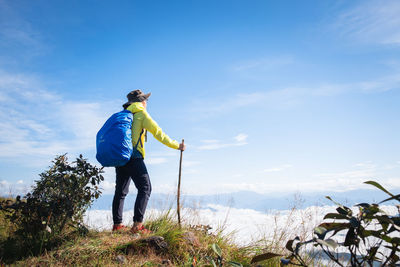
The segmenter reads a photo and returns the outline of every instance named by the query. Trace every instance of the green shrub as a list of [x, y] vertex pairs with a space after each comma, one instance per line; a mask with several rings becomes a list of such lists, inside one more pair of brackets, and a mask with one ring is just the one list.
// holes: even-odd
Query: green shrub
[[[6, 257], [16, 257], [31, 254], [37, 254], [58, 244], [66, 235], [69, 230], [81, 233], [87, 232], [86, 228], [83, 224], [83, 217], [84, 213], [94, 200], [100, 196], [101, 192], [98, 184], [105, 179], [102, 177], [103, 169], [92, 165], [80, 155], [76, 160], [70, 164], [65, 154], [56, 157], [51, 167], [46, 171], [40, 174], [40, 179], [36, 181], [33, 190], [22, 198], [18, 196], [12, 205], [7, 205], [4, 201], [0, 204], [6, 216], [15, 226], [16, 230], [2, 246], [2, 258]], [[16, 249], [23, 255], [12, 255]]]
[[[334, 262], [339, 266], [377, 266], [397, 266], [400, 259], [400, 217], [387, 215], [384, 211], [380, 209], [379, 204], [389, 201], [394, 200], [400, 201], [400, 194], [394, 195], [388, 191], [378, 183], [373, 181], [368, 181], [364, 183], [374, 186], [387, 193], [390, 197], [378, 203], [369, 204], [365, 203], [357, 204], [358, 214], [354, 214], [351, 209], [339, 203], [333, 202], [338, 206], [335, 213], [329, 213], [324, 216], [324, 220], [329, 220], [328, 222], [324, 222], [314, 229], [314, 237], [307, 241], [300, 241], [299, 237], [288, 241], [286, 245], [289, 255], [281, 259], [281, 266], [291, 264], [299, 266], [309, 266], [300, 250], [309, 244], [322, 250], [327, 255], [330, 260]], [[257, 262], [283, 255], [272, 253], [265, 253], [254, 257], [252, 262]], [[340, 252], [348, 253], [349, 257], [343, 257]], [[336, 237], [340, 235], [344, 236], [344, 240], [340, 240]], [[331, 197], [326, 197], [332, 201]]]

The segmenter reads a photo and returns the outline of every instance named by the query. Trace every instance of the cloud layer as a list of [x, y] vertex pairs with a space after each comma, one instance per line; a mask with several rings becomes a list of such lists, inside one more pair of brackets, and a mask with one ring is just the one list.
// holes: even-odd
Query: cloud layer
[[46, 89], [36, 77], [20, 74], [14, 74], [0, 71], [0, 158], [7, 159], [17, 158], [21, 162], [21, 157], [33, 157], [37, 160], [68, 152], [73, 153], [79, 153], [94, 149], [95, 135], [106, 118], [109, 105], [102, 103], [80, 101], [78, 102], [64, 100], [62, 96]]
[[360, 1], [361, 4], [340, 14], [336, 23], [335, 26], [344, 36], [351, 38], [355, 38], [362, 41], [373, 43], [397, 45], [400, 45], [400, 1], [392, 0], [381, 2], [383, 1], [372, 0], [374, 1]]
[[230, 147], [238, 146], [242, 146], [247, 144], [247, 141], [248, 135], [242, 133], [232, 138], [235, 141], [228, 143], [224, 142], [220, 140], [203, 140], [201, 141], [203, 144], [196, 147], [198, 150], [215, 150]]

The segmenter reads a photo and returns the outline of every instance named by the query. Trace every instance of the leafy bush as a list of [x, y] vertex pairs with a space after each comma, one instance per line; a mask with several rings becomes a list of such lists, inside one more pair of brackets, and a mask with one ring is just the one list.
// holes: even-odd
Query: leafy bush
[[18, 246], [18, 251], [22, 251], [27, 254], [34, 254], [41, 253], [44, 249], [48, 249], [57, 244], [65, 235], [67, 229], [83, 233], [87, 230], [83, 223], [83, 214], [95, 199], [102, 195], [98, 184], [105, 179], [102, 177], [103, 169], [92, 165], [80, 155], [72, 164], [68, 163], [67, 155], [62, 155], [55, 158], [51, 167], [46, 171], [40, 174], [40, 179], [35, 182], [32, 192], [27, 194], [22, 199], [19, 195], [11, 206], [2, 201], [1, 206], [7, 217], [16, 227], [14, 235], [9, 238], [7, 245], [3, 244], [3, 249], [7, 250], [12, 250], [13, 244]]
[[[396, 266], [400, 258], [400, 217], [387, 215], [384, 211], [379, 208], [379, 204], [392, 200], [396, 200], [400, 202], [400, 194], [394, 195], [388, 191], [378, 183], [373, 181], [369, 181], [364, 183], [374, 186], [387, 193], [390, 197], [377, 204], [362, 203], [355, 206], [359, 209], [358, 214], [354, 214], [351, 209], [336, 202], [333, 202], [338, 206], [335, 213], [329, 213], [324, 216], [324, 220], [331, 220], [321, 224], [314, 229], [314, 237], [310, 240], [306, 241], [302, 241], [297, 237], [287, 242], [286, 247], [290, 254], [281, 259], [281, 266], [291, 264], [299, 266], [308, 266], [306, 262], [302, 257], [300, 249], [305, 248], [308, 243], [320, 249], [333, 261], [339, 266], [376, 266], [377, 263], [381, 266]], [[271, 252], [255, 256], [252, 261], [253, 263], [284, 255], [275, 254]], [[343, 257], [343, 253], [347, 253], [348, 257]], [[331, 197], [326, 197], [332, 201]]]

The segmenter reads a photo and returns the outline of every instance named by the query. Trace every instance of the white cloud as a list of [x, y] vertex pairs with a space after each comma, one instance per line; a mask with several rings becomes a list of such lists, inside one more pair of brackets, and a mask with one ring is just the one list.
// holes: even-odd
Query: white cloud
[[[105, 103], [78, 101], [67, 101], [61, 96], [45, 88], [38, 79], [30, 75], [8, 73], [0, 70], [0, 91], [3, 99], [8, 99], [0, 104], [0, 158], [31, 164], [42, 160], [42, 165], [46, 165], [51, 158], [58, 154], [68, 153], [77, 154], [82, 153], [95, 147], [95, 134], [111, 113], [112, 102]], [[30, 160], [22, 160], [21, 157], [26, 157]]]
[[[107, 180], [103, 180], [105, 181], [101, 182], [100, 186], [102, 190], [103, 194], [109, 194], [114, 193], [115, 187], [115, 182], [111, 182]], [[115, 181], [115, 178], [114, 179]]]
[[[261, 92], [252, 92], [254, 93], [242, 94], [237, 94], [233, 96], [229, 97], [224, 97], [223, 99], [219, 99], [214, 101], [207, 99], [207, 101], [200, 101], [196, 100], [197, 102], [190, 104], [190, 109], [197, 114], [200, 114], [204, 116], [213, 116], [217, 113], [225, 113], [229, 112], [233, 110], [239, 110], [246, 107], [250, 105], [259, 103], [265, 100], [269, 93]], [[204, 102], [208, 102], [209, 104], [205, 110], [204, 108]]]
[[333, 180], [338, 179], [336, 180], [345, 179], [351, 180], [356, 179], [368, 179], [373, 178], [376, 174], [376, 170], [373, 168], [365, 168], [367, 169], [355, 170], [347, 171], [343, 172], [323, 173], [316, 174], [313, 176], [318, 177], [324, 179], [328, 179]]
[[[324, 191], [337, 192], [341, 192], [360, 189], [372, 189], [370, 185], [363, 184], [365, 181], [372, 180], [376, 181], [380, 183], [389, 190], [400, 190], [400, 180], [396, 173], [390, 174], [387, 173], [386, 164], [379, 165], [373, 162], [364, 162], [352, 166], [348, 170], [317, 173], [309, 171], [308, 173], [302, 173], [293, 166], [289, 164], [285, 164], [278, 166], [265, 169], [256, 173], [246, 173], [244, 177], [251, 177], [251, 180], [236, 179], [232, 179], [228, 182], [219, 182], [222, 177], [215, 177], [212, 188], [208, 185], [197, 184], [194, 182], [184, 190], [189, 194], [199, 195], [206, 194], [216, 194], [229, 193], [241, 191], [253, 191], [262, 194], [288, 192], [320, 192]], [[230, 176], [233, 178], [239, 176]]]
[[153, 157], [147, 158], [147, 156], [145, 160], [146, 164], [151, 165], [156, 165], [166, 163], [168, 160], [165, 158], [160, 157], [156, 158], [157, 157]]
[[[244, 246], [254, 242], [260, 243], [260, 240], [274, 240], [282, 243], [279, 245], [284, 246], [288, 240], [300, 234], [304, 240], [312, 238], [314, 228], [322, 222], [326, 213], [334, 212], [337, 207], [333, 206], [311, 206], [304, 209], [273, 211], [266, 213], [250, 209], [241, 209], [225, 206], [213, 204], [207, 206], [195, 209], [191, 208], [183, 208], [181, 211], [183, 222], [193, 225], [209, 225], [212, 227], [211, 231], [215, 233], [219, 231], [233, 238], [233, 240], [239, 244]], [[110, 210], [89, 210], [85, 215], [85, 222], [89, 227], [100, 230], [110, 230], [112, 222], [112, 215]], [[146, 213], [146, 219], [151, 218], [158, 218], [160, 215], [165, 214], [165, 210], [149, 209]], [[123, 223], [126, 225], [132, 225], [133, 210], [123, 212]], [[388, 215], [397, 215], [398, 212], [395, 206], [380, 206]], [[171, 209], [169, 214], [176, 214], [176, 210]], [[353, 211], [357, 214], [358, 208], [354, 206]]]
[[371, 161], [367, 161], [365, 162], [361, 162], [354, 165], [356, 167], [367, 168], [372, 169], [370, 168], [375, 168], [378, 166]]
[[370, 1], [361, 1], [359, 5], [343, 12], [338, 17], [334, 27], [338, 30], [345, 36], [351, 38], [356, 38], [362, 41], [374, 43], [400, 45], [400, 2], [396, 0], [381, 1], [375, 0]]
[[[60, 107], [55, 107], [55, 111], [58, 112], [58, 117], [60, 121], [65, 122], [60, 125], [63, 129], [63, 130], [73, 134], [77, 146], [83, 150], [89, 149], [95, 147], [95, 137], [98, 131], [106, 120], [108, 115], [112, 113], [108, 107], [106, 107], [106, 103], [84, 102], [75, 102], [67, 101], [66, 103], [62, 103]], [[109, 114], [105, 113], [105, 109], [109, 111]]]
[[205, 139], [207, 140], [202, 140], [203, 143], [210, 144], [214, 144], [220, 142], [219, 140], [215, 139]]
[[0, 181], [0, 185], [4, 186], [9, 185], [9, 182], [5, 180], [1, 180], [3, 181]]
[[[389, 75], [383, 76], [373, 79], [369, 79], [356, 82], [338, 84], [334, 83], [328, 83], [310, 86], [288, 87], [280, 89], [269, 89], [265, 91], [261, 91], [244, 94], [238, 94], [211, 102], [207, 100], [209, 104], [206, 110], [204, 110], [204, 101], [192, 103], [190, 109], [201, 117], [214, 117], [217, 115], [233, 112], [240, 112], [246, 109], [250, 106], [262, 106], [270, 109], [279, 110], [283, 110], [295, 107], [313, 97], [328, 97], [352, 93], [367, 94], [379, 93], [394, 90], [400, 89], [400, 74], [399, 70], [395, 70], [395, 72]], [[213, 143], [219, 140], [204, 140], [204, 142]]]
[[[374, 162], [369, 161], [358, 163], [349, 167], [349, 169], [341, 171], [328, 171], [320, 173], [297, 174], [296, 166], [289, 164], [284, 164], [268, 168], [262, 171], [255, 173], [237, 173], [230, 176], [229, 182], [222, 182], [222, 180], [227, 181], [224, 177], [216, 177], [200, 183], [196, 180], [191, 179], [189, 174], [198, 173], [197, 169], [192, 169], [185, 165], [185, 158], [183, 161], [183, 173], [184, 181], [182, 184], [182, 193], [192, 195], [219, 194], [236, 192], [241, 191], [252, 191], [260, 194], [302, 192], [302, 193], [313, 192], [341, 192], [360, 189], [374, 189], [370, 186], [363, 183], [368, 180], [374, 180], [380, 183], [390, 191], [400, 190], [400, 177], [397, 177], [395, 172], [393, 175], [387, 175], [384, 169], [386, 164], [380, 165]], [[157, 181], [154, 185], [154, 192], [175, 194], [178, 174], [176, 168], [168, 182]], [[104, 190], [104, 194], [113, 194], [115, 186], [115, 168], [105, 168], [105, 181], [100, 184]], [[194, 161], [189, 161], [189, 166], [200, 164], [200, 162]], [[137, 192], [132, 184], [130, 192]], [[242, 178], [246, 176], [246, 180]]]
[[240, 134], [239, 134], [233, 138], [238, 142], [245, 142], [248, 136], [248, 135], [242, 133]]
[[[272, 182], [252, 183], [228, 183], [214, 184], [213, 187], [218, 188], [218, 192], [213, 192], [207, 191], [210, 193], [228, 193], [242, 191], [251, 191], [263, 194], [284, 192], [288, 193], [289, 192], [321, 192], [325, 191], [334, 192], [343, 192], [351, 190], [364, 189], [372, 189], [371, 186], [363, 184], [366, 181], [371, 179], [371, 177], [345, 178], [328, 178], [323, 178], [315, 179], [315, 181], [303, 181], [299, 179], [299, 181], [287, 183], [271, 181]], [[379, 179], [378, 182], [385, 186], [387, 189], [391, 190], [400, 188], [400, 180], [397, 178], [391, 178], [389, 179]], [[197, 194], [200, 194], [200, 187], [197, 190]], [[196, 192], [189, 192], [195, 194]]]
[[241, 133], [233, 138], [234, 140], [234, 142], [229, 143], [225, 143], [219, 140], [202, 140], [203, 145], [198, 146], [197, 149], [202, 150], [215, 150], [230, 147], [238, 146], [242, 146], [247, 144], [247, 139], [248, 135]]
[[279, 172], [287, 169], [292, 167], [293, 166], [289, 164], [286, 164], [276, 167], [264, 169], [263, 172]]
[[[322, 221], [324, 214], [334, 211], [335, 207], [328, 206], [322, 207], [309, 207], [303, 210], [290, 211], [292, 210], [274, 211], [270, 213], [265, 213], [250, 209], [240, 209], [214, 204], [210, 204], [200, 208], [182, 208], [181, 211], [183, 222], [193, 225], [209, 225], [212, 227], [211, 232], [216, 233], [220, 231], [230, 237], [240, 245], [244, 245], [264, 239], [273, 239], [279, 232], [286, 231], [285, 238], [294, 238], [301, 230], [311, 236], [314, 228]], [[100, 230], [110, 229], [112, 222], [112, 215], [110, 210], [89, 210], [85, 215], [84, 221], [89, 227]], [[152, 218], [156, 218], [165, 213], [165, 210], [152, 209], [148, 209], [145, 219]], [[133, 210], [123, 212], [123, 223], [127, 225], [132, 224]], [[288, 240], [281, 238], [282, 246]], [[172, 209], [169, 214], [176, 214], [176, 210]], [[287, 229], [290, 229], [289, 233]]]

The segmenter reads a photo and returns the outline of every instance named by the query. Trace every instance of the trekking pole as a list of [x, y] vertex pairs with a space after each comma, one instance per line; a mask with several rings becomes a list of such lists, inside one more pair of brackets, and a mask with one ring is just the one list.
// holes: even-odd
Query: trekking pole
[[[181, 226], [180, 207], [180, 194], [181, 178], [182, 160], [183, 150], [180, 151], [180, 156], [179, 173], [178, 183], [177, 200], [177, 210], [178, 222], [180, 228]], [[184, 139], [182, 139], [182, 144], [184, 144]]]

